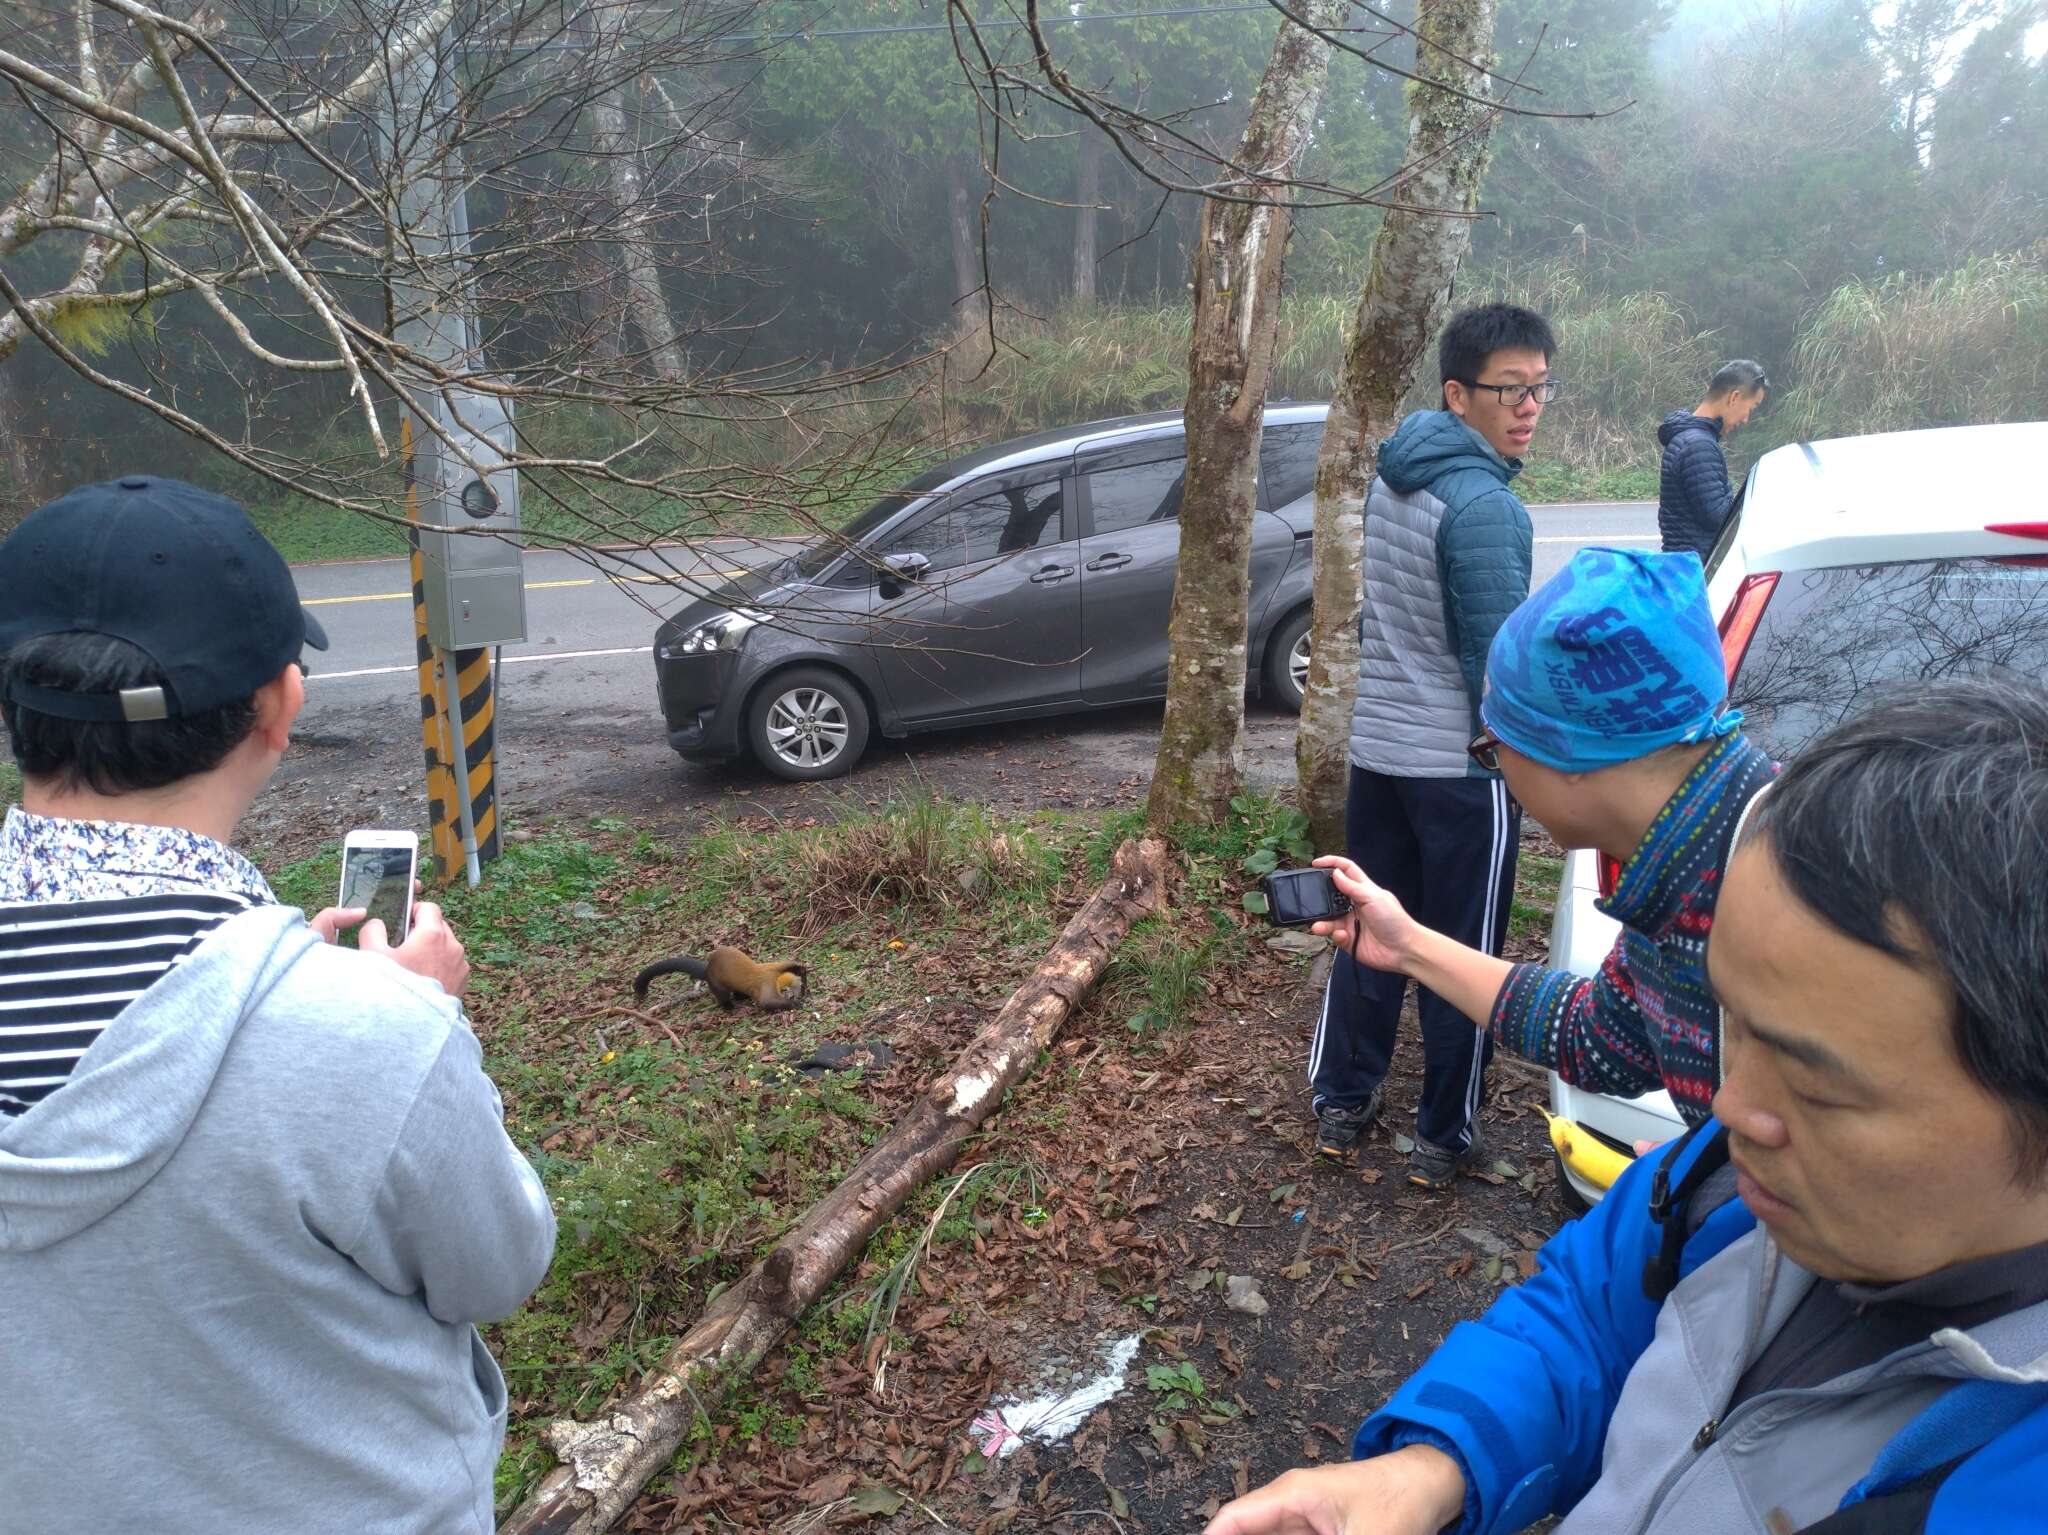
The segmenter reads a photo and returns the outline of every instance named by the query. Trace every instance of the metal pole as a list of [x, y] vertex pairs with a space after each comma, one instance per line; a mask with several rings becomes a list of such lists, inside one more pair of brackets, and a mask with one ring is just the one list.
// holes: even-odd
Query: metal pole
[[[396, 340], [460, 378], [481, 371], [484, 363], [470, 264], [470, 232], [461, 155], [447, 137], [460, 107], [452, 67], [438, 47], [392, 74], [388, 115], [393, 173], [399, 187], [397, 215], [408, 241], [392, 250], [387, 299]], [[479, 885], [482, 852], [497, 848], [496, 818], [486, 814], [487, 843], [479, 839], [477, 792], [494, 797], [494, 767], [488, 739], [482, 734], [473, 784], [458, 660], [452, 621], [446, 615], [450, 527], [467, 528], [469, 519], [455, 509], [456, 485], [475, 471], [453, 467], [462, 452], [448, 441], [463, 442], [489, 463], [511, 450], [509, 406], [466, 384], [439, 382], [422, 371], [403, 391], [415, 461], [417, 566], [416, 633], [420, 655], [445, 696], [422, 711], [424, 730], [443, 739], [439, 765], [429, 762], [429, 797], [451, 782], [467, 883]], [[517, 480], [501, 470], [493, 484], [508, 510], [502, 521], [517, 528]], [[437, 861], [453, 865], [446, 813], [435, 824]], [[523, 602], [517, 560], [505, 575], [515, 603]], [[495, 670], [487, 670], [480, 684], [483, 699], [494, 697]], [[486, 707], [478, 721], [485, 732], [495, 731], [495, 711]], [[482, 640], [509, 638], [502, 617]], [[418, 15], [426, 0], [416, 0], [404, 13]]]
[[436, 650], [436, 665], [441, 677], [447, 705], [447, 722], [452, 735], [452, 764], [455, 772], [461, 845], [464, 853], [466, 882], [472, 888], [480, 884], [480, 867], [475, 829], [467, 747], [460, 694], [459, 672], [452, 666], [449, 651]]

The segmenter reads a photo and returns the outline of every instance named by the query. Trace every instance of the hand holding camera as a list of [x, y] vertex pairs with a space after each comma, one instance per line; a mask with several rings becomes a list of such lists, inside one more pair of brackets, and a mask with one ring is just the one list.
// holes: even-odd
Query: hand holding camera
[[1341, 918], [1316, 924], [1314, 929], [1348, 950], [1357, 962], [1373, 969], [1406, 973], [1414, 958], [1417, 943], [1427, 932], [1409, 914], [1393, 894], [1374, 883], [1359, 865], [1345, 857], [1327, 856], [1315, 860], [1315, 867], [1329, 870], [1337, 889], [1350, 900], [1350, 912]]
[[1358, 864], [1343, 856], [1318, 857], [1310, 870], [1280, 871], [1263, 881], [1268, 900], [1268, 917], [1275, 925], [1307, 926], [1312, 933], [1330, 938], [1368, 968], [1394, 972], [1405, 971], [1422, 930], [1390, 892], [1375, 884]]

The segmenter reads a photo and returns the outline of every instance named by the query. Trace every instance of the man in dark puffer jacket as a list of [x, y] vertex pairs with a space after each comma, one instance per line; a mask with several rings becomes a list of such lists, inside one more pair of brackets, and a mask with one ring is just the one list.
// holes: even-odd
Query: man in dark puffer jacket
[[1662, 448], [1658, 518], [1663, 552], [1693, 551], [1704, 561], [1721, 532], [1734, 499], [1720, 438], [1744, 425], [1765, 398], [1769, 385], [1763, 366], [1752, 360], [1733, 360], [1722, 365], [1710, 382], [1707, 398], [1691, 412], [1673, 412], [1659, 427], [1658, 438]]

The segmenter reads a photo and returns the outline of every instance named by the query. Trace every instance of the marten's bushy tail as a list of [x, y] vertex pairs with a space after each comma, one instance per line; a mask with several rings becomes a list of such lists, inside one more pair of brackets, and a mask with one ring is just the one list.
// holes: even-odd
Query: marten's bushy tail
[[700, 980], [705, 978], [707, 967], [704, 961], [692, 956], [684, 954], [654, 963], [642, 970], [635, 979], [634, 990], [636, 1000], [644, 1001], [652, 981], [661, 976], [674, 973], [682, 973]]

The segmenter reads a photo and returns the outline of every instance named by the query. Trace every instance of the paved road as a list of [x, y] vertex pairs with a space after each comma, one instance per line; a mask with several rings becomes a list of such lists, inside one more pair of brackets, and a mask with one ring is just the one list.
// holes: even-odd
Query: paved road
[[[651, 555], [600, 557], [597, 565], [560, 552], [533, 552], [526, 559], [529, 640], [503, 648], [504, 665], [525, 667], [508, 683], [548, 704], [580, 704], [597, 714], [653, 707], [647, 654], [657, 617], [688, 601], [705, 582], [780, 558], [797, 544], [791, 540], [728, 540]], [[315, 662], [307, 718], [310, 727], [336, 712], [349, 712], [375, 694], [412, 698], [414, 641], [410, 619], [408, 565], [396, 559], [339, 562], [299, 567], [294, 571], [303, 599], [318, 614], [333, 643]], [[1539, 585], [1579, 547], [1599, 541], [1654, 542], [1653, 507], [1634, 503], [1535, 508], [1534, 581]]]
[[[681, 810], [757, 805], [772, 810], [848, 798], [862, 804], [925, 787], [995, 804], [1106, 803], [1141, 791], [1157, 741], [1157, 705], [1034, 724], [999, 726], [877, 746], [859, 773], [838, 785], [787, 787], [746, 766], [722, 769], [682, 764], [669, 749], [655, 702], [649, 646], [660, 615], [687, 601], [697, 584], [781, 557], [789, 542], [726, 540], [666, 555], [680, 586], [649, 581], [647, 570], [608, 559], [596, 567], [567, 554], [535, 552], [526, 560], [529, 640], [504, 647], [499, 699], [499, 789], [511, 818], [538, 810], [670, 813]], [[258, 807], [253, 831], [287, 848], [330, 840], [348, 826], [425, 824], [407, 562], [399, 559], [307, 565], [294, 571], [301, 593], [327, 628], [333, 646], [315, 662], [297, 742], [275, 787]], [[1545, 580], [1577, 549], [1593, 542], [1654, 544], [1654, 507], [1633, 503], [1534, 507], [1534, 579]], [[1278, 783], [1293, 777], [1291, 717], [1260, 711], [1249, 724], [1250, 771], [1256, 780]]]
[[[530, 552], [525, 561], [529, 640], [503, 648], [506, 664], [622, 659], [604, 670], [644, 677], [644, 669], [622, 658], [645, 654], [658, 616], [687, 601], [717, 579], [780, 558], [800, 544], [793, 539], [721, 539], [696, 548], [585, 559], [556, 551]], [[337, 562], [297, 567], [294, 573], [302, 598], [326, 627], [331, 644], [325, 656], [316, 656], [309, 708], [337, 703], [337, 692], [376, 689], [410, 693], [415, 643], [411, 623], [409, 563], [402, 559]]]

